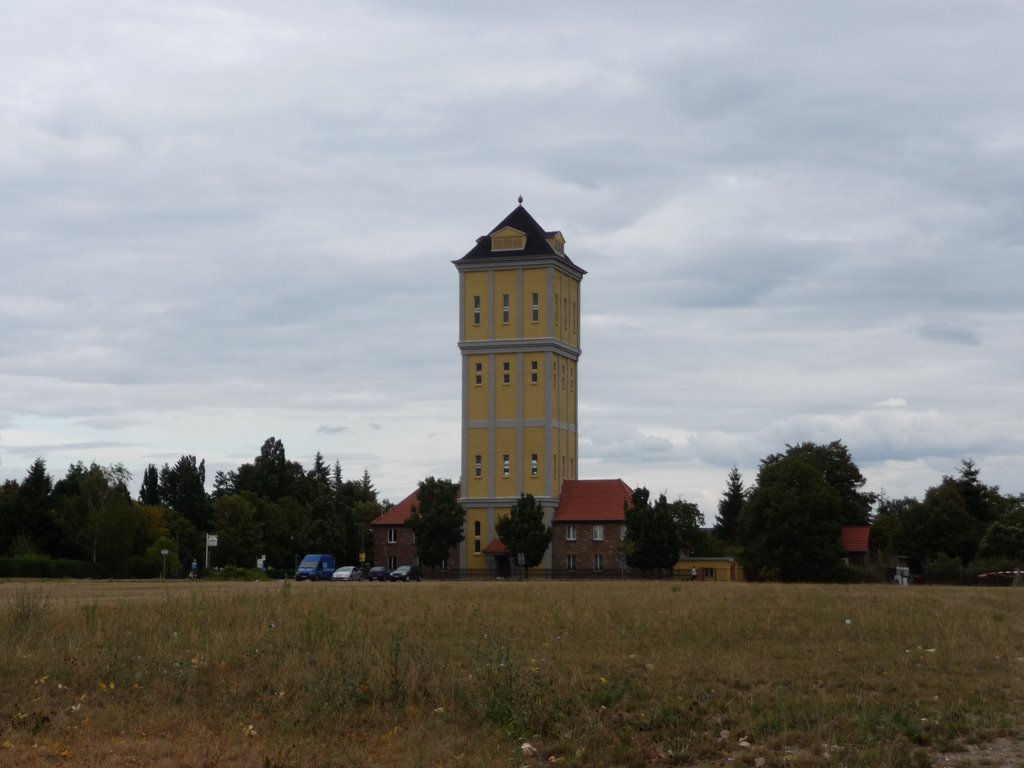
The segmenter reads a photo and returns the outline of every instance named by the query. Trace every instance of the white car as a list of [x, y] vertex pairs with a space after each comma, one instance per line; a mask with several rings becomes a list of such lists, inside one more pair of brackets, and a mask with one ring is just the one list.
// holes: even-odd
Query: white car
[[355, 566], [342, 566], [334, 571], [331, 577], [331, 581], [361, 581], [363, 575], [361, 569]]

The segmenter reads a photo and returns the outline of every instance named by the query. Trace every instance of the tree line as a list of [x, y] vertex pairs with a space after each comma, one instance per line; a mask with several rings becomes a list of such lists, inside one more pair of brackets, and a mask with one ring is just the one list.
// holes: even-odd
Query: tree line
[[89, 561], [103, 574], [139, 577], [180, 574], [193, 559], [205, 563], [207, 533], [218, 533], [217, 547], [210, 549], [210, 564], [254, 567], [261, 557], [269, 568], [293, 569], [295, 556], [310, 551], [334, 552], [343, 562], [357, 562], [361, 552], [372, 562], [370, 522], [391, 506], [387, 500], [380, 500], [367, 470], [357, 479], [344, 479], [340, 463], [327, 464], [319, 451], [309, 469], [287, 458], [282, 441], [271, 436], [263, 444], [257, 457], [231, 471], [216, 473], [208, 494], [205, 461], [188, 454], [158, 469], [153, 463], [144, 470], [137, 496], [131, 491], [132, 476], [122, 465], [72, 464], [61, 479], [53, 480], [42, 457], [35, 460], [22, 481], [6, 481], [0, 488], [0, 552], [16, 557], [39, 557]]
[[[253, 567], [262, 556], [267, 567], [290, 571], [297, 555], [312, 551], [331, 552], [343, 563], [374, 562], [370, 523], [392, 505], [380, 499], [367, 470], [357, 479], [344, 479], [340, 463], [327, 464], [318, 452], [310, 469], [286, 457], [283, 441], [270, 436], [254, 459], [228, 472], [217, 472], [207, 493], [205, 462], [185, 454], [173, 465], [147, 466], [136, 497], [130, 492], [131, 476], [122, 465], [72, 464], [61, 479], [53, 481], [42, 458], [35, 460], [22, 481], [6, 481], [0, 488], [0, 553], [92, 562], [103, 574], [141, 577], [181, 573], [193, 558], [205, 562], [207, 533], [218, 533], [218, 544], [211, 552], [211, 564]], [[892, 498], [864, 490], [866, 482], [845, 444], [838, 440], [827, 444], [801, 443], [761, 460], [755, 482], [747, 488], [737, 467], [730, 469], [714, 526], [709, 530], [697, 505], [682, 499], [669, 502], [664, 493], [654, 500], [646, 487], [637, 488], [624, 507], [626, 532], [622, 547], [629, 567], [668, 574], [681, 557], [734, 555], [741, 561], [749, 578], [794, 581], [837, 581], [852, 578], [840, 544], [843, 525], [870, 526], [874, 554], [883, 560], [897, 557], [932, 580], [953, 580], [962, 568], [1006, 570], [1024, 563], [1024, 494], [1008, 495], [980, 481], [980, 470], [970, 458], [962, 461], [958, 471], [917, 497]], [[419, 498], [407, 523], [414, 532], [422, 565], [439, 566], [464, 536], [465, 513], [458, 501], [458, 483], [429, 477], [419, 483]], [[551, 532], [538, 501], [526, 493], [496, 523], [498, 537], [516, 559], [520, 553], [527, 568], [539, 566], [550, 544]]]

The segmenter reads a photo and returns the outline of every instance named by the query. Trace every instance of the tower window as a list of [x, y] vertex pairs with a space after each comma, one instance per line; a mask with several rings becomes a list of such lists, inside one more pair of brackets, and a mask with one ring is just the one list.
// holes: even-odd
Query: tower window
[[510, 371], [510, 362], [503, 362], [503, 383], [506, 385], [510, 384], [510, 378], [511, 380]]
[[539, 322], [539, 293], [533, 291], [532, 296], [532, 311], [531, 318], [532, 322]]
[[475, 385], [482, 385], [483, 379], [483, 366], [481, 362], [477, 362], [475, 365]]
[[568, 304], [567, 299], [563, 299], [563, 322], [567, 328], [569, 324], [568, 311]]
[[481, 300], [479, 295], [475, 295], [473, 298], [473, 325], [480, 325]]
[[510, 319], [510, 298], [509, 294], [502, 294], [502, 321], [504, 324], [508, 324]]
[[558, 312], [559, 302], [558, 295], [556, 292], [555, 296], [554, 309], [555, 311], [554, 322], [557, 327], [558, 324]]
[[474, 521], [474, 536], [480, 537], [481, 533], [481, 524], [479, 520]]
[[538, 454], [534, 453], [531, 456], [531, 465], [530, 472], [531, 476], [538, 476]]
[[482, 455], [475, 455], [474, 473], [477, 478], [482, 477]]
[[566, 387], [566, 367], [564, 362], [561, 367], [562, 384], [562, 388], [565, 389]]
[[474, 540], [474, 553], [480, 553], [481, 551], [481, 544], [480, 540]]
[[575, 300], [572, 304], [572, 331], [575, 333], [577, 329], [577, 319], [578, 315], [577, 314], [576, 303]]
[[503, 473], [504, 477], [509, 477], [511, 473], [510, 460], [510, 456], [507, 454], [503, 454]]
[[570, 367], [569, 374], [569, 387], [570, 391], [574, 391], [574, 370]]
[[539, 366], [538, 361], [534, 360], [531, 363], [531, 383], [535, 384], [538, 383], [539, 373]]

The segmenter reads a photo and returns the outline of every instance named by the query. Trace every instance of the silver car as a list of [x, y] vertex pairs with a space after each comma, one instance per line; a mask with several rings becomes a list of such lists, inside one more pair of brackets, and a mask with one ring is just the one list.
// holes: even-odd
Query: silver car
[[331, 581], [361, 581], [363, 576], [362, 571], [359, 567], [353, 566], [342, 566], [334, 571], [331, 577]]

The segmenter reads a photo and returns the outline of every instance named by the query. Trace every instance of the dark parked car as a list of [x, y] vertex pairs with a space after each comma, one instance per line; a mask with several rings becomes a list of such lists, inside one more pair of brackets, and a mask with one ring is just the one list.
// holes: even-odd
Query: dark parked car
[[375, 566], [370, 569], [367, 576], [368, 581], [390, 581], [390, 572], [385, 566]]
[[390, 573], [390, 581], [402, 581], [406, 582], [413, 581], [419, 582], [421, 579], [421, 571], [419, 567], [406, 565], [398, 568]]

